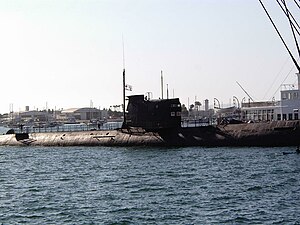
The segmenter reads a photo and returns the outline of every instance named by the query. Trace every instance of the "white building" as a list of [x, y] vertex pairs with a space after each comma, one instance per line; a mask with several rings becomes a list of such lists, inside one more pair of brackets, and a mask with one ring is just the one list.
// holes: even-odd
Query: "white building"
[[80, 120], [102, 120], [104, 116], [103, 110], [101, 110], [94, 108], [69, 108], [71, 109], [62, 110], [61, 113], [61, 117], [65, 120], [69, 121], [70, 122], [74, 122]]
[[272, 121], [276, 119], [275, 115], [278, 110], [279, 110], [280, 106], [280, 105], [279, 101], [269, 101], [267, 102], [256, 102], [242, 103], [241, 113], [242, 115], [242, 119], [246, 121]]
[[298, 78], [298, 87], [297, 89], [293, 89], [293, 86], [289, 86], [291, 87], [287, 90], [282, 90], [281, 93], [280, 109], [277, 113], [277, 120], [298, 120], [299, 118], [300, 98], [300, 74], [297, 74]]
[[285, 120], [299, 120], [300, 98], [300, 75], [297, 73], [298, 79], [298, 87], [296, 88], [292, 85], [285, 86], [285, 90], [281, 90], [281, 97], [280, 101], [256, 102], [242, 103], [242, 120], [262, 121]]

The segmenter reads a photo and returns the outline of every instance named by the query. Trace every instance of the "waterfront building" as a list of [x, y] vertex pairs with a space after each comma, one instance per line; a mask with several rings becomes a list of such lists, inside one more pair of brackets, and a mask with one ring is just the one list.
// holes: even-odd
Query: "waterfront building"
[[61, 111], [60, 119], [63, 121], [74, 122], [79, 121], [103, 120], [105, 116], [104, 110], [100, 110], [96, 108], [92, 108], [87, 107], [83, 108], [74, 108], [66, 109]]
[[279, 110], [280, 106], [280, 101], [266, 101], [262, 102], [254, 102], [242, 103], [241, 114], [242, 120], [247, 121], [256, 121], [254, 122], [263, 121], [271, 121], [275, 120], [275, 113], [281, 111]]
[[242, 115], [242, 119], [246, 121], [252, 120], [253, 121], [269, 121], [292, 120], [299, 120], [300, 98], [300, 76], [297, 72], [298, 82], [298, 86], [296, 87], [293, 85], [282, 85], [282, 89], [280, 93], [280, 100], [276, 101], [256, 102], [242, 103], [242, 109], [241, 107]]

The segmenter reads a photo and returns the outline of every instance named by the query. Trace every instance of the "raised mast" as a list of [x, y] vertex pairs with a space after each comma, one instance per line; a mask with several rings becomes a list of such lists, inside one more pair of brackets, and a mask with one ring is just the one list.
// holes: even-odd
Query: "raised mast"
[[123, 70], [123, 126], [127, 125], [126, 124], [126, 120], [125, 105], [125, 85], [126, 87], [125, 80], [125, 67]]
[[125, 94], [126, 96], [125, 92], [126, 86], [125, 71], [125, 58], [124, 43], [124, 39], [122, 34], [122, 40], [123, 56], [123, 123], [122, 127], [125, 127], [126, 125], [126, 120], [125, 105], [125, 99], [126, 97]]

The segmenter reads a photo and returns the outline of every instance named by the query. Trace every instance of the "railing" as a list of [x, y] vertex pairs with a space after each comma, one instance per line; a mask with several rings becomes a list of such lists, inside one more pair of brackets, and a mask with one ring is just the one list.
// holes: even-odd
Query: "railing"
[[[77, 132], [82, 131], [103, 130], [114, 130], [122, 127], [122, 122], [107, 122], [109, 123], [105, 123], [99, 127], [98, 126], [97, 124], [67, 124], [51, 127], [33, 127], [25, 126], [21, 129], [22, 128], [13, 128], [14, 132], [17, 133], [36, 133], [57, 132]], [[206, 126], [214, 124], [213, 121], [209, 120], [203, 120], [199, 119], [201, 120], [182, 120], [181, 123], [181, 127], [199, 127]]]
[[77, 132], [82, 131], [101, 130], [112, 130], [116, 129], [121, 128], [122, 124], [121, 122], [110, 122], [106, 123], [102, 124], [104, 125], [99, 126], [96, 124], [66, 124], [58, 126], [50, 127], [28, 127], [26, 126], [22, 128], [13, 128], [16, 134], [17, 133], [37, 133], [56, 132]]
[[213, 121], [209, 120], [204, 120], [201, 119], [197, 120], [182, 120], [181, 123], [181, 127], [198, 127], [212, 125], [213, 123]]

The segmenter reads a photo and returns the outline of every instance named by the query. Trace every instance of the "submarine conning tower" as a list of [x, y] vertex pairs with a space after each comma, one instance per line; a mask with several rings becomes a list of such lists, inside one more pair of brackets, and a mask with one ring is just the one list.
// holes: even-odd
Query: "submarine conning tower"
[[128, 96], [128, 101], [126, 117], [126, 126], [131, 127], [140, 127], [146, 130], [155, 130], [169, 128], [176, 128], [181, 127], [181, 104], [179, 98], [167, 99], [148, 99], [142, 95], [134, 95], [132, 96]]

